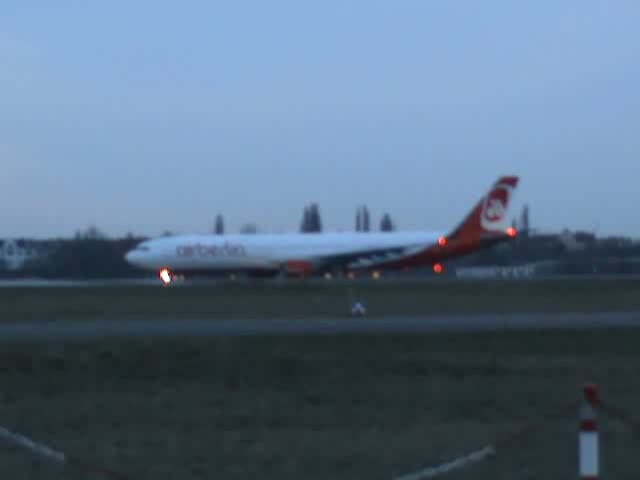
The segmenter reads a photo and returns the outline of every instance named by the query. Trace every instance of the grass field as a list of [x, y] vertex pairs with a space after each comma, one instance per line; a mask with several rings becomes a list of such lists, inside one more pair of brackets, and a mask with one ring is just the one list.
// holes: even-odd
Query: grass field
[[[588, 380], [600, 383], [604, 398], [633, 412], [640, 401], [640, 334], [636, 331], [614, 331], [472, 334], [467, 335], [250, 338], [156, 342], [97, 343], [84, 345], [44, 344], [4, 346], [0, 352], [0, 423], [63, 450], [119, 470], [135, 479], [386, 479], [469, 452], [579, 399], [579, 384]], [[486, 462], [447, 477], [453, 479], [505, 479], [576, 478], [577, 413], [572, 409], [557, 419], [544, 422], [543, 430], [524, 438]], [[607, 479], [636, 479], [640, 473], [640, 460], [634, 456], [640, 447], [640, 436], [617, 422], [605, 420], [603, 463]], [[0, 449], [1, 478], [56, 479], [98, 478], [42, 463], [13, 448]]]
[[348, 313], [351, 300], [355, 298], [366, 300], [370, 316], [406, 315], [426, 315], [440, 313], [455, 313], [603, 311], [640, 311], [640, 280], [605, 279], [584, 280], [508, 281], [461, 281], [442, 279], [431, 281], [333, 282], [314, 281], [308, 282], [287, 282], [223, 283], [216, 285], [172, 288], [156, 287], [17, 288], [0, 288], [0, 321], [79, 319], [152, 318], [263, 318], [267, 317], [296, 318], [340, 317]]

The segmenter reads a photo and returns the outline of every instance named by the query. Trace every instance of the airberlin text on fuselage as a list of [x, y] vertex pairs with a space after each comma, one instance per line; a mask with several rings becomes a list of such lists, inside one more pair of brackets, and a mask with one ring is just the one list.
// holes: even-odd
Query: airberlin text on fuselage
[[200, 244], [188, 245], [184, 245], [176, 247], [176, 254], [180, 257], [207, 257], [230, 256], [246, 256], [246, 251], [244, 246], [227, 242], [220, 245], [204, 245]]

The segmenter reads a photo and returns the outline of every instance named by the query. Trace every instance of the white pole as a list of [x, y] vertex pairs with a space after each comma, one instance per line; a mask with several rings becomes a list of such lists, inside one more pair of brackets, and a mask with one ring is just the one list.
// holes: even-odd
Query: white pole
[[585, 401], [581, 407], [579, 415], [580, 425], [578, 444], [579, 450], [579, 476], [580, 480], [599, 480], [599, 435], [597, 422], [596, 407], [599, 404], [596, 384], [588, 384], [584, 386], [584, 393]]

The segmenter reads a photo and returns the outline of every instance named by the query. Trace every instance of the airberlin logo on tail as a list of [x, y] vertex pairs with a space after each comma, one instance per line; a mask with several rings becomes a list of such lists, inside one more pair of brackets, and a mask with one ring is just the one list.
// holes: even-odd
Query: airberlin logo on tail
[[495, 229], [497, 225], [504, 220], [509, 201], [513, 188], [511, 185], [503, 184], [497, 184], [487, 196], [484, 202], [481, 214], [481, 224], [484, 229], [489, 230]]
[[484, 211], [487, 221], [494, 222], [498, 222], [502, 220], [504, 216], [506, 210], [504, 202], [500, 199], [490, 198], [487, 203]]
[[246, 250], [242, 245], [225, 242], [224, 244], [218, 245], [203, 245], [199, 243], [192, 245], [184, 245], [176, 247], [176, 254], [180, 257], [207, 257], [230, 256], [246, 256]]

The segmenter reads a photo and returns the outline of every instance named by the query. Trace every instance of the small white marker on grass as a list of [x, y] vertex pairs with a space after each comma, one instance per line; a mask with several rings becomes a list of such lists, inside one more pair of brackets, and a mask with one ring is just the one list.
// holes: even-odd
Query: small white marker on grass
[[354, 316], [362, 316], [366, 315], [366, 308], [362, 301], [356, 301], [352, 306], [351, 310], [351, 314]]

